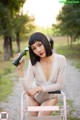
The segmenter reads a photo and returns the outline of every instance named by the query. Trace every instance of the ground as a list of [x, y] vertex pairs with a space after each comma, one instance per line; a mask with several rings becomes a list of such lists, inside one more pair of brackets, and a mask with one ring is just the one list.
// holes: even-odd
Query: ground
[[[80, 119], [80, 70], [71, 65], [71, 61], [67, 60], [66, 75], [64, 91], [66, 95], [66, 97], [69, 103], [69, 101], [72, 101], [73, 102], [74, 110], [76, 111], [73, 111], [73, 107], [72, 109], [71, 107], [72, 111], [70, 111], [68, 110], [70, 110], [67, 106], [67, 110], [69, 114], [70, 114], [69, 112], [71, 112], [72, 115], [76, 117], [79, 117]], [[21, 100], [21, 94], [23, 90], [22, 86], [18, 79], [18, 78], [13, 77], [14, 83], [13, 93], [11, 94], [6, 102], [1, 102], [0, 104], [0, 108], [3, 108], [3, 111], [7, 111], [9, 115], [9, 120], [20, 120], [21, 118], [20, 104]]]

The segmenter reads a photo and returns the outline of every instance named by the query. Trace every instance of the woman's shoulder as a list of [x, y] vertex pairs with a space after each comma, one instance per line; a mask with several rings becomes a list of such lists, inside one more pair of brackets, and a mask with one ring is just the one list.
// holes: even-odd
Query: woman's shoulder
[[28, 66], [32, 68], [34, 71], [35, 67], [36, 69], [37, 67], [39, 63], [40, 62], [36, 62], [35, 66], [34, 64], [33, 66], [30, 60], [29, 61]]
[[66, 61], [66, 57], [64, 55], [55, 53], [54, 55], [59, 59]]

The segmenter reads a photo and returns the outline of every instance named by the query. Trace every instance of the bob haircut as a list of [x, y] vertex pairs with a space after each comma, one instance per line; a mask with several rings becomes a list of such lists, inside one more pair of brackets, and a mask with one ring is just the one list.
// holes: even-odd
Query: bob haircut
[[45, 48], [46, 54], [47, 57], [52, 55], [52, 50], [49, 42], [48, 39], [43, 33], [39, 32], [36, 32], [32, 34], [29, 39], [29, 53], [32, 66], [33, 65], [37, 64], [35, 63], [39, 61], [40, 61], [40, 57], [35, 54], [31, 48], [31, 44], [32, 45], [36, 42], [38, 41], [42, 43], [43, 44]]

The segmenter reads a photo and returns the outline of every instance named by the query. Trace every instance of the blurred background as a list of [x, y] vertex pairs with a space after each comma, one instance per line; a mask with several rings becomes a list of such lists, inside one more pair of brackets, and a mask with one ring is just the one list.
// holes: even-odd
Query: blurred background
[[[68, 60], [70, 60], [72, 65], [73, 65], [80, 70], [80, 2], [76, 3], [72, 0], [72, 2], [69, 2], [69, 0], [66, 0], [64, 3], [64, 0], [60, 1], [62, 0], [0, 0], [0, 102], [7, 100], [7, 98], [12, 92], [14, 84], [14, 81], [10, 79], [18, 78], [15, 70], [15, 66], [12, 65], [12, 62], [17, 53], [21, 52], [28, 44], [28, 41], [29, 37], [33, 32], [38, 31], [43, 32], [49, 38], [47, 39], [52, 38], [54, 42], [54, 48], [56, 52], [61, 54], [65, 55]], [[25, 59], [28, 61], [29, 55], [27, 54]], [[2, 108], [0, 108], [0, 111], [2, 111]], [[26, 67], [28, 63], [27, 61], [26, 65]]]

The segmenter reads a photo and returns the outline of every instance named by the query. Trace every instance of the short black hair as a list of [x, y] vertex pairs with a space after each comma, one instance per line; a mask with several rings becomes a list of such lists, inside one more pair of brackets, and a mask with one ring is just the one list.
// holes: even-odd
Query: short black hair
[[34, 64], [35, 66], [36, 62], [40, 61], [40, 57], [35, 54], [31, 48], [31, 44], [32, 45], [37, 41], [41, 42], [44, 46], [45, 47], [46, 55], [47, 57], [52, 55], [52, 50], [47, 37], [42, 33], [40, 32], [36, 32], [32, 34], [29, 39], [29, 51], [30, 59], [33, 66]]
[[50, 38], [50, 43], [52, 50], [54, 47], [54, 42], [52, 38]]

